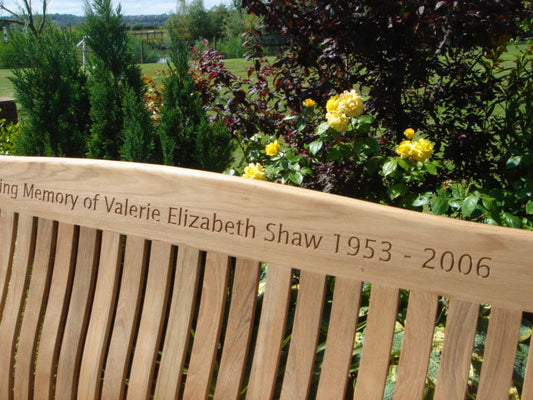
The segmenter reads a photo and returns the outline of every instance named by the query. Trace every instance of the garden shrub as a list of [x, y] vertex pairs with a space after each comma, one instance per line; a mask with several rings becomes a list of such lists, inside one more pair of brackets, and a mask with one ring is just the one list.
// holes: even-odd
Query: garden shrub
[[232, 149], [231, 138], [225, 125], [218, 122], [210, 122], [202, 105], [199, 93], [189, 72], [189, 61], [187, 49], [180, 47], [175, 47], [170, 54], [171, 71], [163, 78], [160, 113], [158, 120], [158, 130], [162, 148], [163, 162], [168, 165], [174, 165], [216, 171], [223, 171], [230, 162]]
[[[124, 157], [128, 160], [155, 162], [159, 159], [148, 147], [143, 155], [139, 145], [153, 143], [155, 139], [153, 130], [148, 128], [149, 112], [143, 101], [146, 88], [142, 79], [140, 69], [134, 62], [127, 29], [122, 16], [120, 6], [113, 10], [111, 0], [94, 0], [87, 9], [83, 30], [89, 47], [93, 51], [90, 59], [91, 71], [89, 81], [91, 128], [91, 133], [88, 145], [88, 156], [93, 158], [118, 159]], [[142, 139], [133, 137], [142, 131]]]
[[77, 38], [69, 31], [64, 31], [49, 25], [38, 37], [31, 34], [21, 35], [15, 43], [21, 60], [28, 67], [14, 70], [12, 80], [14, 86], [15, 96], [22, 109], [20, 132], [16, 137], [14, 152], [18, 154], [29, 155], [82, 157], [85, 153], [85, 145], [89, 127], [89, 106], [85, 75], [80, 70], [75, 51]]

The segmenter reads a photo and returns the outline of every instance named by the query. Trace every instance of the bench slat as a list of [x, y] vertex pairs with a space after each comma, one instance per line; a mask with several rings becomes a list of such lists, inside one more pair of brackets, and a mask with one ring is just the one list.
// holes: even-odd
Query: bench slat
[[282, 386], [281, 399], [304, 399], [308, 396], [320, 327], [325, 291], [326, 275], [302, 271], [300, 277], [300, 281], [293, 328], [284, 378]]
[[438, 373], [434, 400], [464, 400], [471, 361], [475, 334], [479, 310], [479, 305], [459, 300], [452, 299], [450, 301], [440, 364]]
[[227, 286], [229, 274], [229, 259], [227, 255], [214, 252], [208, 252], [206, 258], [204, 277], [198, 316], [192, 349], [183, 398], [194, 400], [207, 398], [211, 384], [217, 348], [222, 322], [227, 294]]
[[51, 266], [56, 234], [54, 221], [39, 219], [38, 221], [36, 247], [29, 289], [24, 310], [24, 315], [18, 339], [14, 389], [15, 397], [20, 399], [31, 398], [34, 374], [34, 361], [39, 325], [44, 307], [51, 275]]
[[56, 366], [68, 303], [68, 298], [74, 270], [77, 233], [75, 226], [70, 224], [58, 223], [57, 241], [54, 265], [46, 309], [40, 335], [38, 352], [35, 371], [35, 381], [34, 400], [43, 400], [53, 398], [54, 377], [56, 372]]
[[256, 261], [238, 258], [236, 262], [231, 301], [220, 366], [217, 378], [214, 399], [226, 400], [239, 398], [246, 363], [246, 359], [250, 343], [257, 297], [260, 268], [260, 264]]
[[292, 280], [292, 269], [272, 264], [268, 266], [263, 302], [252, 365], [246, 398], [251, 400], [260, 399], [272, 399], [274, 392], [283, 338], [288, 310]]
[[406, 318], [405, 330], [403, 338], [394, 395], [394, 400], [402, 400], [423, 399], [424, 391], [431, 352], [433, 339], [435, 320], [438, 304], [439, 297], [434, 294], [416, 291], [410, 291], [409, 300]]
[[14, 251], [17, 226], [17, 218], [15, 213], [2, 210], [0, 214], [0, 233], [2, 240], [0, 240], [0, 321], [2, 317], [7, 293], [7, 287], [10, 277]]
[[114, 322], [105, 366], [102, 393], [102, 399], [122, 399], [125, 391], [125, 382], [127, 370], [129, 365], [134, 333], [138, 318], [138, 311], [140, 306], [142, 286], [146, 268], [146, 239], [135, 236], [127, 236], [126, 241], [124, 263]]
[[80, 376], [78, 388], [78, 399], [97, 399], [100, 391], [101, 377], [109, 331], [114, 309], [114, 303], [117, 291], [120, 268], [122, 244], [121, 235], [105, 231], [102, 235], [102, 246], [93, 303], [80, 370]]
[[399, 289], [373, 284], [371, 292], [366, 328], [361, 360], [355, 390], [354, 398], [360, 400], [365, 400], [382, 399], [389, 367], [392, 344], [399, 301]]
[[76, 398], [80, 364], [90, 310], [97, 266], [99, 246], [99, 235], [96, 229], [80, 227], [77, 257], [67, 318], [59, 356], [55, 393], [56, 398]]
[[182, 378], [182, 372], [186, 357], [195, 305], [201, 259], [199, 250], [183, 245], [178, 248], [177, 264], [175, 274], [175, 280], [163, 349], [161, 361], [159, 368], [154, 396], [157, 399], [177, 399]]
[[139, 328], [132, 365], [127, 394], [129, 399], [144, 399], [149, 398], [157, 353], [163, 327], [163, 319], [165, 315], [169, 288], [169, 279], [174, 259], [174, 251], [171, 244], [153, 241], [151, 247], [148, 274]]
[[33, 217], [25, 214], [20, 214], [18, 223], [16, 247], [13, 262], [13, 267], [10, 279], [6, 300], [4, 312], [4, 317], [0, 326], [0, 398], [5, 399], [11, 399], [13, 396], [13, 365], [15, 354], [15, 347], [18, 335], [19, 322], [19, 318], [24, 302], [26, 289], [31, 267], [35, 243], [35, 222]]
[[361, 293], [362, 283], [358, 281], [336, 277], [332, 305], [325, 351], [323, 360], [317, 395], [317, 399], [340, 399], [344, 398], [348, 381], [349, 368], [351, 364], [355, 333], [356, 331], [361, 298]]
[[480, 400], [488, 399], [493, 400], [505, 400], [509, 399], [509, 390], [511, 386], [514, 363], [522, 316], [522, 311], [502, 309], [497, 307], [492, 307], [490, 317], [485, 347], [477, 397]]

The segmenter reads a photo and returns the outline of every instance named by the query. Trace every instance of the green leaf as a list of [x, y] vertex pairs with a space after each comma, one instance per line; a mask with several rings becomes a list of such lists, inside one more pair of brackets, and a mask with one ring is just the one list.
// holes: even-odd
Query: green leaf
[[429, 162], [425, 164], [425, 168], [428, 173], [432, 175], [436, 175], [438, 174], [436, 165], [434, 163], [430, 162]]
[[397, 169], [398, 163], [396, 159], [391, 159], [384, 164], [382, 170], [384, 176], [386, 177], [391, 174]]
[[432, 198], [431, 202], [431, 206], [433, 214], [438, 215], [442, 215], [444, 214], [448, 211], [449, 207], [448, 200], [444, 197], [440, 196], [436, 196]]
[[403, 195], [407, 192], [407, 188], [404, 183], [400, 183], [387, 188], [387, 192], [391, 200], [393, 200]]
[[498, 222], [499, 225], [500, 217], [496, 199], [492, 197], [483, 197], [482, 199], [482, 203], [483, 205], [487, 210], [490, 218]]
[[312, 155], [316, 155], [321, 149], [323, 146], [323, 142], [319, 140], [318, 140], [309, 144], [309, 150]]
[[408, 170], [409, 170], [411, 165], [410, 164], [407, 160], [402, 158], [398, 158], [397, 161], [399, 166], [403, 169], [407, 171]]
[[533, 214], [533, 200], [529, 200], [526, 205], [526, 213], [530, 215]]
[[518, 167], [520, 164], [522, 160], [522, 157], [520, 156], [513, 156], [508, 159], [506, 163], [506, 167], [509, 169]]
[[529, 339], [532, 335], [532, 333], [533, 331], [531, 326], [521, 325], [520, 330], [519, 338], [519, 342], [523, 342]]
[[479, 198], [478, 196], [471, 195], [464, 199], [461, 210], [461, 212], [464, 217], [469, 217], [476, 208], [477, 204], [478, 204]]
[[430, 197], [431, 196], [427, 194], [423, 194], [419, 196], [412, 202], [412, 206], [417, 207], [425, 206], [425, 205], [429, 203]]
[[297, 128], [298, 132], [302, 132], [305, 128], [307, 124], [306, 120], [303, 118], [302, 118], [298, 120], [297, 124]]
[[514, 228], [521, 228], [521, 219], [518, 217], [506, 212], [505, 211], [502, 215], [503, 219], [507, 226]]
[[323, 136], [329, 129], [329, 125], [326, 123], [328, 122], [323, 122], [317, 127], [315, 133], [319, 136]]
[[376, 153], [380, 151], [380, 147], [378, 142], [376, 139], [372, 138], [366, 138], [365, 143], [365, 145], [369, 148], [371, 152]]
[[298, 171], [294, 171], [290, 173], [289, 177], [290, 181], [297, 185], [301, 185], [303, 182], [303, 175]]
[[371, 175], [376, 171], [378, 164], [378, 160], [374, 158], [371, 158], [367, 160], [364, 166], [364, 170], [367, 174]]

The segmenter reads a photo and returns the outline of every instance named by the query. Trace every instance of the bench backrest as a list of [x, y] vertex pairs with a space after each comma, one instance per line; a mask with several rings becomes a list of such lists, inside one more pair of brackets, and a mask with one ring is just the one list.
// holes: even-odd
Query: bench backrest
[[[167, 398], [202, 399], [211, 394], [217, 399], [305, 399], [311, 397], [333, 399], [420, 399], [426, 393], [439, 304], [445, 303], [448, 312], [434, 390], [434, 399], [465, 399], [481, 303], [491, 305], [480, 379], [476, 395], [480, 399], [508, 399], [523, 312], [533, 312], [533, 233], [447, 219], [286, 186], [178, 168], [102, 161], [1, 157], [0, 166], [0, 398], [71, 399]], [[521, 399], [533, 400], [533, 358], [530, 354]], [[405, 326], [397, 326], [398, 305], [409, 298]], [[370, 290], [370, 304], [361, 304], [362, 292]], [[390, 370], [391, 360], [399, 356], [397, 371]]]

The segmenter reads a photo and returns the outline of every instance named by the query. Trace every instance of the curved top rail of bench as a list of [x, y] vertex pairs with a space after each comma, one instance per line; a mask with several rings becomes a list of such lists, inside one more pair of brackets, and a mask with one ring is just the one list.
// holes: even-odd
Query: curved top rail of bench
[[423, 290], [468, 300], [533, 311], [533, 232], [478, 224], [399, 209], [299, 188], [180, 168], [108, 161], [18, 157], [2, 156], [0, 160], [0, 208], [70, 223], [189, 245], [205, 250], [211, 250], [338, 276], [343, 276], [402, 288]]

